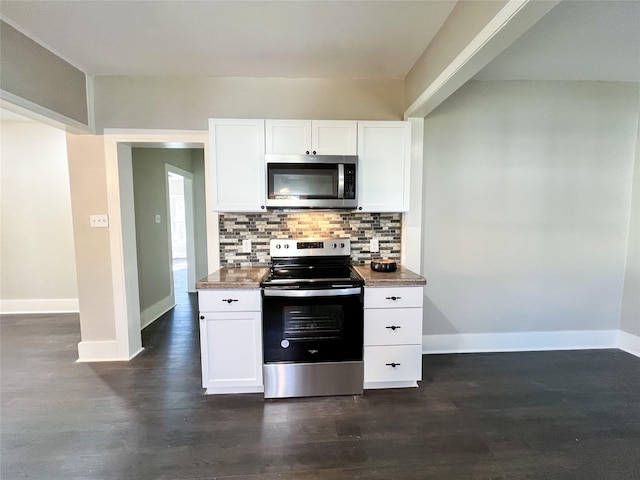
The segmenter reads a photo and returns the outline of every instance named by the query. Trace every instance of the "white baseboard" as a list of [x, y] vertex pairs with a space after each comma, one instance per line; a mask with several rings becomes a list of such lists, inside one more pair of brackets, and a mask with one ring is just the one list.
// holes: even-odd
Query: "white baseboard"
[[140, 318], [141, 330], [148, 326], [156, 320], [165, 313], [175, 306], [175, 297], [172, 295], [170, 295], [148, 308], [141, 312]]
[[618, 347], [622, 350], [634, 355], [640, 358], [640, 337], [621, 330], [619, 332]]
[[424, 335], [422, 343], [424, 354], [451, 353], [501, 352], [595, 349], [618, 348], [619, 336], [619, 330], [592, 330], [588, 331], [527, 332], [511, 333], [467, 334]]
[[117, 343], [114, 339], [110, 341], [82, 341], [78, 343], [78, 353], [79, 357], [77, 361], [79, 363], [97, 362], [116, 361], [129, 361], [135, 357], [145, 349], [141, 348], [130, 357], [121, 357], [118, 353]]
[[28, 314], [51, 313], [79, 313], [79, 303], [77, 298], [73, 299], [31, 299], [9, 300], [0, 300], [0, 313], [5, 314]]

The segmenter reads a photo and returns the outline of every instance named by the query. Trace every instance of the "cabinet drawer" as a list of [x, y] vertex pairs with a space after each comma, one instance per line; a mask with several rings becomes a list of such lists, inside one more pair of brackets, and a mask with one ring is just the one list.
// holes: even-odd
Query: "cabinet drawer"
[[261, 311], [261, 298], [259, 289], [237, 289], [235, 290], [202, 290], [198, 292], [199, 311], [204, 312], [224, 312], [247, 311]]
[[415, 287], [371, 287], [365, 288], [364, 304], [364, 308], [385, 308], [410, 307], [421, 308], [423, 305], [423, 287], [419, 286]]
[[421, 345], [408, 345], [404, 346], [368, 346], [364, 347], [364, 382], [397, 382], [421, 380], [422, 374], [422, 360]]
[[364, 345], [396, 345], [421, 344], [422, 340], [422, 308], [407, 308], [402, 310], [394, 309], [371, 309], [365, 310], [364, 317]]

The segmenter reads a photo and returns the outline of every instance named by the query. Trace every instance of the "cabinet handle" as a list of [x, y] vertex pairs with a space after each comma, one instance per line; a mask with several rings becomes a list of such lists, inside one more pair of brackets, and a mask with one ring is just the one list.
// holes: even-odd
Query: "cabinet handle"
[[228, 302], [226, 303], [231, 304], [232, 302], [236, 302], [238, 301], [237, 299], [233, 299], [229, 298], [230, 299], [222, 299], [223, 302]]
[[394, 368], [401, 365], [400, 363], [390, 362], [392, 363], [387, 363], [384, 365], [391, 366], [393, 368]]
[[397, 326], [393, 325], [395, 326], [387, 326], [384, 328], [390, 329], [394, 331], [401, 328], [401, 326]]
[[265, 206], [263, 205], [262, 204], [260, 208], [262, 209], [265, 209]]
[[306, 153], [307, 155], [311, 152], [307, 150]]
[[203, 320], [205, 319], [205, 316], [202, 315], [201, 317], [200, 315], [200, 319]]
[[315, 155], [316, 153], [316, 151], [311, 152]]
[[390, 297], [386, 297], [386, 299], [394, 301], [399, 300], [402, 298], [400, 297], [392, 296]]

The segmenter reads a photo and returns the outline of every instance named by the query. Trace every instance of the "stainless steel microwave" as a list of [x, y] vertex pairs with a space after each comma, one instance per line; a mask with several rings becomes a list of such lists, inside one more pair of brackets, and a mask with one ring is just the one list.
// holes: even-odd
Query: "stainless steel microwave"
[[266, 203], [267, 208], [357, 208], [356, 191], [358, 156], [330, 155], [266, 155], [267, 198]]

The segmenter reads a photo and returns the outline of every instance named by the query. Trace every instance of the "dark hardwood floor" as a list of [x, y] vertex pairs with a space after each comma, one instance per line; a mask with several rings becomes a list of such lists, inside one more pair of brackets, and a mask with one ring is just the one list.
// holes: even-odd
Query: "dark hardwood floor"
[[618, 350], [447, 355], [423, 356], [423, 379], [419, 389], [368, 391], [363, 396], [331, 397], [265, 401], [260, 395], [205, 396], [200, 386], [200, 365], [195, 295], [182, 295], [179, 306], [143, 331], [144, 352], [131, 362], [76, 364], [79, 323], [76, 315], [41, 315], [5, 316], [1, 321], [1, 479], [264, 479], [268, 480], [417, 479], [640, 479], [640, 359]]

